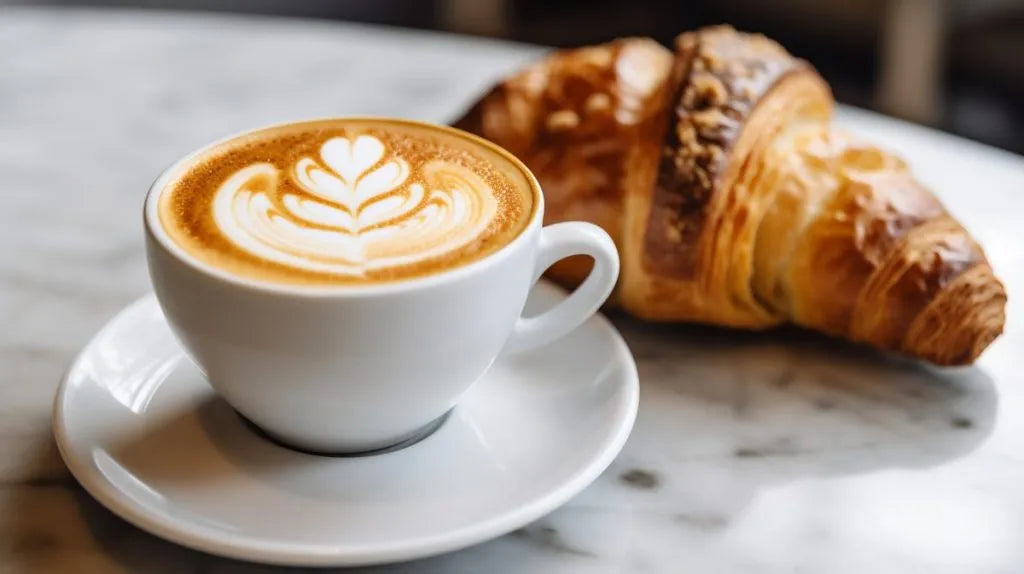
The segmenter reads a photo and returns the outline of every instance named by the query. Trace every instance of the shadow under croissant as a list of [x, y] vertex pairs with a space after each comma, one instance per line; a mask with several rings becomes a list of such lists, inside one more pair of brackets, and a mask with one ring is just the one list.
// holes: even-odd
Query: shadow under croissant
[[[774, 457], [848, 452], [850, 456], [837, 456], [810, 474], [853, 473], [888, 467], [928, 467], [971, 452], [994, 428], [998, 397], [993, 381], [980, 367], [942, 368], [790, 326], [763, 332], [743, 332], [706, 326], [651, 324], [613, 313], [614, 320], [635, 353], [641, 376], [643, 401], [658, 399], [663, 414], [679, 408], [679, 419], [689, 410], [702, 410], [705, 425], [686, 429], [695, 442], [710, 433], [728, 433], [733, 442], [731, 455], [741, 458]], [[884, 456], [862, 456], [873, 449], [885, 452]]]

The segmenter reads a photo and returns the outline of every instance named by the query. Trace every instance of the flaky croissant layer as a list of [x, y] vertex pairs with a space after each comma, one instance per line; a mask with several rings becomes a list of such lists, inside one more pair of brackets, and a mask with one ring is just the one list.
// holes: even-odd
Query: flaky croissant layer
[[[811, 67], [766, 38], [717, 26], [680, 35], [674, 54], [648, 39], [621, 39], [604, 45], [557, 52], [498, 85], [455, 124], [508, 148], [535, 172], [546, 194], [548, 222], [583, 218], [605, 227], [620, 249], [623, 269], [615, 301], [637, 316], [656, 321], [688, 321], [757, 329], [789, 322], [944, 365], [971, 363], [1002, 330], [1006, 295], [980, 247], [896, 156], [831, 127], [832, 97], [827, 85]], [[551, 269], [550, 276], [571, 287], [587, 273], [588, 262], [572, 260]]]

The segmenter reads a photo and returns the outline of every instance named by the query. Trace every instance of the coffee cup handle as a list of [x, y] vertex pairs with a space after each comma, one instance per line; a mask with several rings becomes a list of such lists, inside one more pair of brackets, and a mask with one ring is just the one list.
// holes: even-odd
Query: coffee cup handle
[[532, 283], [537, 282], [546, 270], [559, 260], [575, 255], [585, 255], [593, 258], [594, 265], [590, 273], [581, 285], [565, 299], [550, 309], [536, 316], [520, 317], [514, 326], [512, 334], [503, 350], [504, 353], [515, 353], [546, 344], [571, 332], [593, 314], [606, 300], [615, 286], [619, 271], [619, 258], [614, 242], [604, 230], [593, 224], [582, 222], [563, 222], [544, 227], [541, 232]]

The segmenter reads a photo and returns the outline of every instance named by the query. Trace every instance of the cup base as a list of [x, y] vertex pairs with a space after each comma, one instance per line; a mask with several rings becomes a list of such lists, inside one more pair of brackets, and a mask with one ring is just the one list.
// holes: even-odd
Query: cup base
[[247, 427], [257, 435], [277, 445], [287, 449], [311, 455], [340, 458], [347, 457], [362, 457], [388, 453], [398, 451], [413, 445], [429, 437], [445, 423], [454, 409], [453, 407], [438, 418], [415, 430], [399, 438], [395, 443], [382, 447], [367, 450], [351, 451], [316, 450], [297, 445], [271, 432], [264, 429], [243, 415], [236, 410], [234, 411]]

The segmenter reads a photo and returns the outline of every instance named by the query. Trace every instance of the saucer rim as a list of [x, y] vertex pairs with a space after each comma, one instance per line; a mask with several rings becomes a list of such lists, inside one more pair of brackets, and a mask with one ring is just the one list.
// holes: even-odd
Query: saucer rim
[[[407, 561], [450, 552], [497, 538], [538, 519], [564, 504], [588, 486], [607, 469], [622, 450], [634, 426], [639, 405], [639, 377], [634, 359], [622, 335], [604, 315], [596, 313], [578, 328], [597, 328], [612, 339], [622, 375], [619, 386], [623, 387], [624, 399], [619, 402], [616, 414], [609, 417], [617, 426], [597, 455], [556, 488], [524, 505], [482, 521], [438, 534], [369, 545], [349, 546], [343, 544], [319, 545], [301, 544], [248, 537], [180, 521], [153, 513], [149, 506], [134, 503], [96, 468], [73, 453], [75, 447], [66, 424], [67, 405], [72, 375], [81, 371], [81, 362], [92, 352], [94, 343], [110, 330], [119, 328], [127, 316], [141, 307], [158, 304], [150, 292], [125, 306], [94, 333], [68, 366], [57, 388], [52, 411], [53, 431], [60, 456], [79, 484], [100, 504], [135, 527], [182, 546], [224, 557], [267, 564], [297, 566], [364, 566]], [[566, 297], [564, 290], [542, 282], [535, 288], [553, 291], [559, 297]]]

